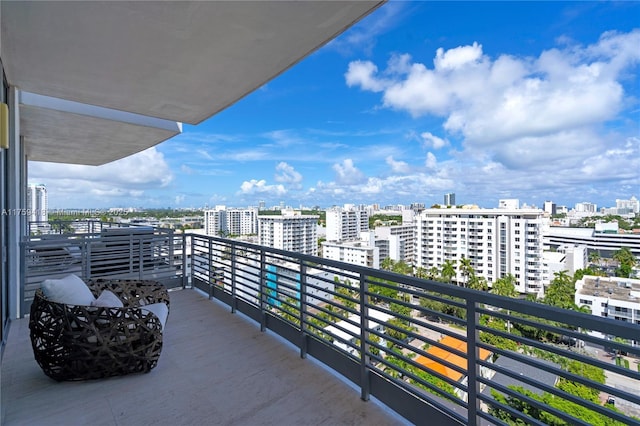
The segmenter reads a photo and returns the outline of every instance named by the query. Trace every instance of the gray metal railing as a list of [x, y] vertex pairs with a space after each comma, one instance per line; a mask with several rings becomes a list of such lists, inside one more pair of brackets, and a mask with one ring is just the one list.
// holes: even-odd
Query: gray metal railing
[[[545, 424], [552, 420], [569, 424], [637, 424], [640, 413], [640, 374], [638, 365], [640, 326], [518, 299], [509, 298], [450, 285], [220, 238], [192, 235], [190, 248], [192, 285], [256, 320], [263, 330], [270, 329], [298, 346], [302, 357], [310, 354], [360, 386], [363, 400], [373, 395], [413, 423], [501, 424], [511, 424], [517, 420], [533, 424]], [[626, 353], [630, 368], [614, 363], [616, 353]]]
[[85, 279], [93, 278], [152, 279], [159, 281], [170, 287], [182, 286], [184, 274], [183, 250], [184, 238], [181, 234], [175, 235], [172, 230], [147, 227], [106, 227], [101, 227], [101, 232], [70, 234], [57, 234], [33, 235], [25, 238], [22, 243], [22, 268], [24, 272], [24, 281], [21, 287], [23, 304], [21, 312], [27, 313], [35, 291], [46, 278], [61, 278], [69, 274], [74, 274]]
[[229, 305], [232, 312], [241, 312], [256, 321], [262, 330], [269, 329], [298, 346], [301, 358], [311, 355], [360, 387], [362, 400], [373, 396], [415, 424], [512, 424], [518, 421], [530, 424], [561, 423], [572, 424], [639, 424], [640, 408], [639, 325], [595, 316], [436, 282], [227, 239], [190, 234], [174, 235], [172, 231], [152, 228], [123, 229], [84, 234], [30, 236], [23, 243], [25, 282], [23, 287], [25, 306], [42, 279], [75, 273], [82, 277], [154, 278], [170, 286], [190, 286]]

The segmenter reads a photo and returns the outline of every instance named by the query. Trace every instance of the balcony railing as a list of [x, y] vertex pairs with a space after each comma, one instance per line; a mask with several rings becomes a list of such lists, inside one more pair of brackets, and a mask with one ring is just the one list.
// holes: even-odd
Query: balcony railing
[[[232, 312], [240, 312], [256, 321], [262, 330], [269, 329], [298, 346], [301, 357], [312, 356], [359, 386], [362, 400], [373, 396], [413, 423], [454, 424], [506, 423], [519, 421], [542, 425], [541, 417], [571, 424], [590, 424], [603, 419], [637, 425], [640, 412], [640, 373], [632, 357], [630, 368], [616, 362], [614, 353], [639, 356], [638, 338], [640, 326], [513, 298], [508, 298], [451, 285], [227, 239], [196, 235], [175, 237], [170, 231], [155, 230], [149, 244], [134, 233], [119, 237], [117, 246], [107, 250], [107, 235], [70, 237], [56, 241], [62, 247], [79, 247], [81, 255], [76, 269], [85, 277], [94, 276], [96, 262], [101, 261], [115, 268], [114, 275], [154, 276], [172, 285], [185, 284], [229, 305]], [[58, 262], [36, 263], [39, 244], [53, 244], [51, 239], [25, 241], [25, 281], [32, 285], [42, 277], [70, 272], [54, 269]], [[142, 260], [124, 268], [123, 259], [137, 258]], [[615, 405], [605, 403], [609, 397], [615, 399]]]
[[[23, 253], [22, 262], [24, 274], [24, 280], [21, 287], [23, 305], [21, 312], [27, 312], [36, 290], [45, 278], [60, 278], [72, 273], [84, 278], [154, 279], [170, 287], [181, 286], [185, 277], [183, 271], [186, 266], [183, 254], [183, 235], [175, 236], [172, 230], [140, 226], [125, 226], [89, 221], [84, 223], [76, 222], [69, 222], [60, 228], [67, 230], [63, 233], [32, 234], [22, 241]], [[72, 233], [73, 229], [83, 229], [81, 233]]]

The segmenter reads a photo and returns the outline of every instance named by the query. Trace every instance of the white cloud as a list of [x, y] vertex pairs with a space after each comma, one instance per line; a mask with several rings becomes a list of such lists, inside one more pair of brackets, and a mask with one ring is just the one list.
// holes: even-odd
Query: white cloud
[[280, 162], [276, 167], [276, 172], [278, 172], [275, 176], [275, 181], [288, 184], [292, 187], [290, 188], [299, 189], [302, 187], [302, 175], [298, 172], [290, 165], [285, 162]]
[[[480, 43], [436, 51], [433, 68], [402, 55], [393, 56], [386, 69], [380, 71], [373, 62], [355, 62], [360, 72], [348, 84], [370, 91], [382, 93], [381, 100], [384, 107], [405, 111], [416, 117], [428, 115], [442, 117], [444, 130], [453, 136], [461, 138], [464, 148], [462, 155], [482, 157], [485, 164], [497, 161], [509, 169], [557, 170], [582, 164], [610, 146], [618, 147], [621, 142], [604, 134], [603, 125], [619, 117], [620, 112], [634, 101], [629, 98], [635, 94], [625, 94], [624, 85], [630, 71], [640, 63], [640, 29], [627, 33], [604, 33], [597, 42], [589, 46], [567, 45], [541, 52], [537, 57], [518, 57], [507, 55], [491, 58], [484, 54]], [[448, 144], [448, 140], [424, 131], [421, 135], [425, 148], [439, 149]], [[425, 164], [434, 163], [429, 157]]]
[[37, 162], [29, 162], [29, 181], [46, 183], [50, 202], [53, 207], [64, 205], [83, 206], [91, 205], [100, 206], [110, 203], [121, 202], [131, 205], [148, 191], [168, 187], [173, 180], [173, 174], [161, 152], [153, 147], [134, 155], [100, 166], [92, 166]]
[[205, 159], [209, 160], [213, 160], [214, 159], [206, 150], [202, 149], [195, 150], [199, 155]]
[[265, 180], [259, 180], [253, 179], [249, 181], [244, 181], [241, 185], [239, 194], [247, 195], [248, 194], [252, 195], [257, 194], [266, 194], [276, 196], [280, 196], [286, 194], [286, 190], [283, 185], [267, 185]]
[[351, 185], [361, 183], [365, 178], [363, 173], [355, 167], [352, 159], [346, 159], [341, 163], [337, 163], [333, 165], [333, 169], [336, 173], [336, 181], [341, 184], [347, 184]]
[[423, 132], [420, 136], [423, 142], [427, 147], [431, 147], [437, 150], [442, 148], [445, 146], [450, 145], [448, 141], [432, 134], [433, 133], [427, 132]]
[[437, 161], [436, 157], [433, 153], [429, 152], [428, 151], [425, 162], [425, 167], [430, 170], [432, 170], [436, 169], [437, 165]]
[[346, 83], [349, 87], [356, 86], [360, 86], [363, 90], [367, 90], [377, 92], [383, 91], [386, 85], [385, 81], [378, 79], [373, 75], [377, 73], [378, 69], [376, 65], [369, 61], [353, 61], [348, 65], [348, 70], [345, 74]]
[[192, 168], [184, 164], [180, 166], [180, 168], [181, 172], [188, 175], [192, 175], [196, 173]]
[[458, 69], [470, 64], [477, 62], [482, 56], [482, 46], [475, 41], [472, 46], [460, 46], [456, 48], [450, 49], [445, 52], [443, 48], [438, 48], [436, 52], [436, 56], [434, 60], [434, 65], [437, 70], [451, 70]]
[[402, 161], [398, 161], [394, 160], [392, 156], [387, 156], [385, 160], [387, 164], [391, 167], [392, 172], [397, 173], [407, 173], [410, 171], [410, 167], [407, 162]]

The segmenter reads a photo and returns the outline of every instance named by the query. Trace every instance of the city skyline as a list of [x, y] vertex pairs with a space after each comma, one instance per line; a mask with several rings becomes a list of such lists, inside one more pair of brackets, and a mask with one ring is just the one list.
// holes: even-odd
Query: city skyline
[[345, 204], [441, 204], [445, 193], [456, 193], [456, 203], [495, 207], [499, 199], [512, 198], [541, 207], [546, 199], [570, 207], [585, 200], [604, 207], [640, 194], [640, 137], [638, 133], [638, 78], [640, 33], [636, 19], [640, 6], [631, 2], [460, 3], [456, 2], [414, 3], [390, 2], [282, 75], [199, 126], [184, 126], [184, 133], [149, 150], [101, 167], [29, 162], [29, 180], [47, 183], [50, 208], [139, 206], [154, 207], [250, 206], [264, 199], [267, 205], [326, 206]]

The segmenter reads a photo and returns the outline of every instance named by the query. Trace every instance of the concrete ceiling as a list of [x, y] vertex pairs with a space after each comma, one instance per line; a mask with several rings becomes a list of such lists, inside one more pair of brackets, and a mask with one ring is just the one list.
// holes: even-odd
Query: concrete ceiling
[[[281, 73], [330, 40], [380, 5], [382, 1], [216, 1], [40, 2], [3, 0], [0, 4], [0, 51], [8, 82], [20, 90], [39, 95], [179, 122], [197, 124], [227, 107]], [[108, 119], [25, 105], [21, 114], [21, 131], [26, 136], [31, 160], [92, 164], [101, 164], [147, 148], [169, 137], [166, 129], [144, 128], [130, 124], [110, 123]]]

